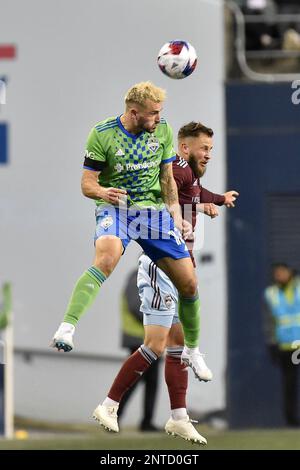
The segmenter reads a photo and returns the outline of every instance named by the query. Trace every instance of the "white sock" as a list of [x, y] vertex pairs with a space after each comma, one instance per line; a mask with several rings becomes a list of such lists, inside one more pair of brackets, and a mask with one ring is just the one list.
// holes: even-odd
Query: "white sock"
[[186, 416], [187, 418], [187, 412], [186, 408], [177, 408], [179, 409], [175, 409], [171, 410], [171, 416], [173, 420], [180, 420], [185, 418]]
[[71, 324], [66, 322], [62, 322], [59, 328], [59, 330], [60, 334], [71, 333], [73, 335], [75, 331], [75, 326]]
[[193, 354], [194, 353], [199, 351], [199, 348], [198, 347], [190, 348], [188, 348], [185, 344], [183, 351], [183, 353], [185, 353], [189, 355]]
[[108, 397], [106, 397], [102, 404], [104, 406], [109, 407], [114, 406], [118, 406], [119, 404], [119, 402], [113, 400]]

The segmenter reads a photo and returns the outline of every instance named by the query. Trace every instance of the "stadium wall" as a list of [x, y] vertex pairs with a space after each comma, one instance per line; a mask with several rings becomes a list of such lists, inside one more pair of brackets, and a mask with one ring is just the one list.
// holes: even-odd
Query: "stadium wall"
[[281, 426], [283, 422], [281, 379], [278, 367], [271, 362], [265, 342], [263, 322], [262, 300], [263, 290], [270, 282], [271, 264], [275, 262], [285, 262], [299, 270], [300, 266], [299, 222], [300, 202], [300, 190], [299, 179], [300, 171], [299, 148], [300, 144], [299, 105], [293, 104], [292, 95], [295, 91], [290, 84], [247, 84], [235, 83], [227, 85], [226, 96], [227, 120], [227, 162], [228, 186], [236, 188], [241, 192], [236, 209], [230, 212], [227, 229], [228, 249], [229, 308], [228, 323], [228, 372], [227, 393], [230, 427]]
[[[5, 127], [6, 154], [0, 164], [1, 281], [8, 280], [13, 283], [15, 324], [15, 345], [18, 352], [15, 363], [15, 411], [18, 415], [62, 421], [88, 420], [94, 406], [103, 396], [125, 353], [120, 347], [119, 299], [128, 271], [136, 266], [139, 248], [132, 244], [111, 278], [107, 281], [94, 305], [81, 321], [75, 339], [76, 353], [117, 357], [115, 362], [69, 359], [50, 352], [48, 344], [61, 319], [75, 281], [93, 260], [94, 204], [80, 194], [80, 179], [86, 137], [93, 124], [108, 116], [123, 113], [123, 95], [133, 83], [148, 79], [167, 89], [168, 97], [163, 113], [176, 132], [181, 125], [192, 120], [201, 120], [215, 130], [214, 155], [202, 184], [216, 192], [224, 192], [225, 182], [223, 56], [223, 11], [221, 1], [177, 0], [153, 0], [150, 7], [147, 1], [128, 0], [101, 2], [95, 0], [79, 1], [47, 1], [29, 0], [25, 2], [0, 0], [0, 43], [14, 44], [17, 56], [0, 62], [0, 76], [6, 76], [7, 89], [6, 104], [0, 108], [0, 124]], [[207, 361], [215, 375], [214, 383], [202, 385], [191, 379], [190, 392], [190, 407], [200, 413], [225, 407], [226, 325], [225, 232], [225, 216], [223, 210], [217, 221], [204, 221], [204, 246], [196, 256], [204, 255], [198, 269], [202, 305], [202, 328], [201, 349], [207, 353]], [[199, 61], [197, 69], [191, 77], [182, 81], [167, 79], [156, 66], [156, 55], [162, 44], [173, 38], [182, 38], [192, 42], [198, 53]], [[157, 417], [163, 421], [168, 415], [168, 399], [162, 377]], [[138, 400], [131, 404], [127, 419], [130, 423], [139, 412]]]

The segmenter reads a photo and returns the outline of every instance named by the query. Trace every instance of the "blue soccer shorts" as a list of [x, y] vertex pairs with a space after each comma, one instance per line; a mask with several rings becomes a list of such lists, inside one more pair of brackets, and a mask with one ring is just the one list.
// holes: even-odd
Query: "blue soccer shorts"
[[151, 208], [143, 209], [132, 208], [124, 209], [110, 205], [105, 206], [100, 206], [96, 208], [96, 228], [94, 240], [106, 235], [114, 235], [121, 239], [124, 249], [125, 250], [131, 240], [135, 240], [142, 248], [143, 250], [154, 262], [164, 257], [170, 257], [174, 259], [178, 259], [190, 257], [187, 246], [182, 238], [180, 233], [174, 225], [174, 221], [170, 214], [165, 208], [161, 210], [156, 210]]

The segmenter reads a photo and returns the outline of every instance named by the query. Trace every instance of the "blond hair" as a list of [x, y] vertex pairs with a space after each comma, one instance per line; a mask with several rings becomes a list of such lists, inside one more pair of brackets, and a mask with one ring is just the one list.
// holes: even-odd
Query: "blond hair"
[[125, 96], [125, 104], [127, 108], [130, 103], [136, 103], [142, 106], [144, 106], [147, 99], [151, 100], [152, 102], [159, 103], [164, 101], [166, 96], [166, 91], [160, 88], [155, 86], [152, 82], [148, 81], [146, 82], [141, 82], [132, 86], [127, 92]]

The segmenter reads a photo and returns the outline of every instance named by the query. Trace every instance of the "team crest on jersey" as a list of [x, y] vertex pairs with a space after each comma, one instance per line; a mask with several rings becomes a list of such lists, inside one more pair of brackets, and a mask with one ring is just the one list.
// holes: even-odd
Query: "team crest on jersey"
[[168, 310], [169, 309], [171, 308], [173, 303], [173, 299], [172, 299], [171, 295], [166, 295], [164, 299], [165, 304]]
[[105, 217], [103, 217], [105, 218], [101, 221], [100, 226], [106, 230], [112, 225], [113, 225], [113, 217], [109, 215]]
[[158, 149], [160, 144], [159, 145], [159, 141], [155, 136], [154, 138], [153, 136], [149, 138], [146, 144], [148, 148], [152, 153], [156, 153]]

